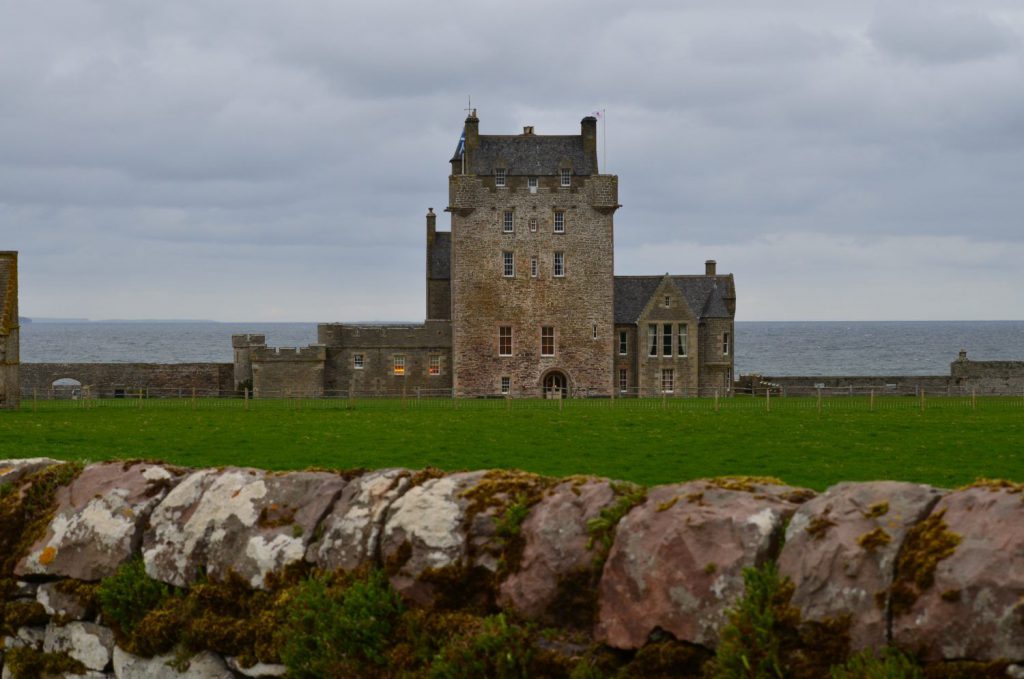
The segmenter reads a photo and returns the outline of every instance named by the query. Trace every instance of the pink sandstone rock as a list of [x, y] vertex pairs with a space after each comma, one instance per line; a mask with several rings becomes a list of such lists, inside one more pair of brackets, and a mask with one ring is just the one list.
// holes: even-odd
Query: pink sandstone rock
[[[600, 511], [614, 501], [615, 495], [609, 480], [592, 479], [584, 482], [568, 481], [551, 488], [533, 508], [521, 527], [521, 535], [525, 542], [519, 568], [500, 585], [499, 604], [514, 610], [528, 620], [554, 624], [571, 616], [573, 612], [554, 609], [563, 581], [577, 574], [589, 575], [594, 567], [596, 551], [587, 548], [589, 537], [587, 522], [598, 516]], [[566, 585], [587, 587], [588, 576]]]
[[851, 646], [854, 650], [883, 647], [888, 643], [886, 605], [888, 590], [892, 583], [896, 555], [908, 530], [926, 516], [942, 496], [942, 491], [924, 485], [887, 481], [868, 483], [840, 483], [803, 505], [793, 516], [786, 533], [786, 541], [779, 559], [779, 573], [792, 579], [795, 587], [792, 603], [800, 608], [803, 618], [816, 621], [850, 615]]
[[20, 479], [27, 475], [53, 465], [60, 464], [60, 461], [49, 458], [41, 457], [39, 458], [31, 458], [0, 460], [0, 486], [17, 483]]
[[987, 661], [1002, 659], [1018, 662], [1024, 660], [1024, 495], [1019, 488], [976, 487], [949, 493], [933, 509], [932, 516], [941, 514], [947, 530], [961, 539], [952, 554], [938, 562], [934, 572], [934, 584], [923, 592], [906, 613], [894, 616], [892, 627], [894, 645], [923, 653], [925, 659], [932, 661], [965, 658]]
[[92, 581], [113, 575], [118, 566], [136, 554], [141, 542], [143, 528], [152, 511], [179, 479], [179, 475], [157, 464], [112, 462], [87, 466], [76, 479], [56, 492], [57, 510], [44, 536], [33, 545], [26, 556], [17, 564], [15, 572], [20, 575], [37, 575], [60, 576]]
[[322, 538], [310, 546], [307, 552], [307, 560], [328, 571], [340, 569], [348, 571], [374, 562], [379, 550], [381, 536], [387, 511], [391, 504], [409, 488], [411, 471], [399, 469], [388, 469], [369, 473], [353, 479], [347, 485], [331, 511], [324, 519], [321, 525]]
[[187, 586], [204, 572], [221, 579], [233, 571], [255, 587], [264, 587], [266, 576], [302, 559], [320, 521], [346, 485], [343, 477], [333, 473], [317, 472], [275, 473], [245, 468], [228, 468], [220, 470], [200, 470], [183, 479], [155, 509], [144, 537], [143, 556], [147, 573], [153, 578], [178, 586]]
[[[760, 565], [772, 558], [781, 541], [783, 524], [813, 492], [786, 486], [726, 480], [710, 480], [651, 488], [647, 500], [627, 514], [620, 523], [600, 581], [598, 622], [595, 629], [596, 638], [616, 648], [633, 649], [642, 647], [657, 627], [672, 634], [679, 640], [714, 648], [728, 610], [743, 593], [742, 569]], [[749, 490], [730, 490], [725, 485]]]

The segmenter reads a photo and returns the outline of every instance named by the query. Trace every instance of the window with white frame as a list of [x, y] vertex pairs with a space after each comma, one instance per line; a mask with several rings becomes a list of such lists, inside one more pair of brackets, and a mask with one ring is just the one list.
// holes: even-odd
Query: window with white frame
[[514, 230], [514, 214], [512, 210], [507, 210], [503, 212], [502, 229], [504, 233], [512, 233]]
[[662, 369], [662, 393], [673, 393], [674, 389], [674, 370], [670, 368]]
[[499, 168], [495, 170], [495, 187], [506, 187], [506, 168]]
[[628, 391], [628, 370], [622, 367], [619, 371], [619, 389], [622, 394]]
[[506, 395], [510, 394], [510, 377], [506, 376], [502, 376], [500, 380], [500, 384], [501, 394]]
[[565, 212], [561, 210], [554, 211], [554, 233], [565, 233]]
[[404, 355], [395, 355], [393, 358], [393, 375], [404, 376], [405, 374], [405, 370], [406, 364]]
[[678, 355], [682, 357], [687, 356], [687, 338], [688, 328], [687, 324], [680, 324], [678, 330]]
[[539, 266], [538, 257], [535, 255], [531, 257], [531, 275], [533, 278], [537, 278], [539, 274]]
[[538, 177], [528, 177], [528, 188], [530, 193], [536, 193], [538, 186]]
[[663, 299], [663, 306], [667, 308], [670, 307], [671, 303], [671, 299], [670, 295], [665, 295]]
[[567, 187], [571, 186], [571, 169], [560, 169], [560, 187]]
[[541, 356], [553, 356], [555, 351], [554, 337], [555, 338], [553, 326], [543, 326], [541, 330]]
[[658, 324], [648, 324], [648, 336], [649, 356], [654, 357], [658, 355]]
[[565, 273], [564, 258], [564, 253], [560, 251], [554, 252], [554, 258], [553, 275], [556, 277], [564, 277]]
[[619, 331], [619, 355], [625, 356], [628, 352], [628, 335], [627, 331]]
[[502, 254], [503, 276], [506, 277], [514, 277], [514, 253], [510, 251], [504, 251]]
[[662, 346], [662, 355], [666, 357], [672, 357], [673, 341], [673, 329], [672, 324], [668, 323], [663, 325]]
[[499, 350], [498, 352], [500, 356], [512, 356], [512, 326], [499, 326]]
[[538, 219], [535, 217], [531, 217], [529, 220], [529, 230], [532, 232], [536, 232], [538, 228]]
[[723, 333], [722, 348], [722, 352], [723, 356], [729, 355], [730, 349], [730, 333], [726, 332], [727, 333]]
[[440, 375], [441, 371], [441, 357], [438, 355], [432, 355], [429, 357], [428, 370], [428, 374], [431, 376], [436, 376]]
[[360, 353], [355, 353], [357, 354], [353, 354], [353, 369], [360, 370], [364, 368], [364, 354]]

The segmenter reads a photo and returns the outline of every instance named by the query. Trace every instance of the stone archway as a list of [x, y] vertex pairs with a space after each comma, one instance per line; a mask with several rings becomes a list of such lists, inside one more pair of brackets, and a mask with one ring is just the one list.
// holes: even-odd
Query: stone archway
[[548, 371], [542, 376], [541, 383], [544, 398], [566, 398], [569, 393], [569, 379], [565, 372], [559, 369], [553, 369]]

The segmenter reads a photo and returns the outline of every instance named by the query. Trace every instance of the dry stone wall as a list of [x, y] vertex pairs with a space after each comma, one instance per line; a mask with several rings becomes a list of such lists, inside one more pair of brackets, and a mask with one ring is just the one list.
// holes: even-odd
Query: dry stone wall
[[[106, 462], [78, 468], [44, 458], [0, 461], [0, 619], [4, 659], [26, 648], [75, 662], [76, 671], [53, 676], [126, 677], [205, 677], [280, 676], [286, 669], [281, 663], [203, 651], [180, 673], [182, 658], [125, 647], [103, 616], [77, 594], [139, 559], [151, 580], [185, 591], [224, 581], [251, 592], [272, 591], [275, 579], [293, 570], [352, 573], [379, 568], [410, 607], [438, 610], [504, 611], [511, 618], [563, 630], [620, 653], [633, 653], [668, 639], [712, 651], [719, 643], [731, 609], [744, 593], [744, 569], [773, 562], [792, 583], [792, 602], [805, 621], [844, 621], [852, 650], [896, 646], [927, 661], [1024, 662], [1024, 494], [1020, 485], [991, 481], [954, 491], [898, 482], [842, 483], [820, 494], [771, 479], [737, 477], [699, 480], [647, 489], [599, 478], [552, 479], [515, 471], [440, 472], [407, 470], [270, 472], [248, 468], [184, 469], [153, 462]], [[9, 663], [2, 676], [15, 676]]]

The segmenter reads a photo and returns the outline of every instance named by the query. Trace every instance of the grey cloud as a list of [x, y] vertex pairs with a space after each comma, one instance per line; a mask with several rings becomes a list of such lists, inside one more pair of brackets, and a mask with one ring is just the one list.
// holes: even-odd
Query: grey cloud
[[943, 3], [924, 2], [918, 0], [914, 2], [880, 2], [867, 34], [878, 48], [891, 55], [927, 63], [947, 64], [994, 57], [1006, 53], [1019, 46], [1019, 36], [1010, 26], [980, 12], [943, 7]]

